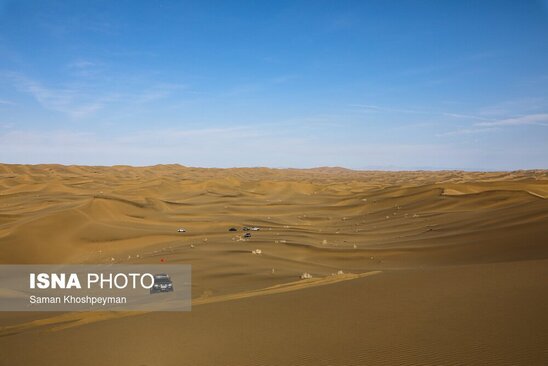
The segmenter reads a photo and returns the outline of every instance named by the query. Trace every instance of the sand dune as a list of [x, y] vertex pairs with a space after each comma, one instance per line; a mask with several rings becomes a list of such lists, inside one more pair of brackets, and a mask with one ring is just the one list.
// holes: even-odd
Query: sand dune
[[[9, 335], [13, 335], [38, 328], [42, 330], [56, 331], [102, 321], [127, 317], [144, 315], [147, 312], [128, 311], [126, 312], [121, 311], [117, 312], [74, 312], [51, 316], [27, 322], [4, 326], [0, 330], [0, 337]], [[381, 273], [381, 271], [371, 271], [366, 273], [356, 274], [335, 274], [321, 278], [296, 281], [273, 286], [267, 288], [237, 293], [215, 296], [202, 296], [192, 300], [192, 307], [201, 305], [249, 298], [289, 292], [320, 286], [334, 284], [339, 282], [352, 280], [374, 275]]]
[[[548, 171], [527, 171], [480, 173], [453, 171], [427, 172], [362, 172], [338, 168], [296, 169], [203, 169], [169, 165], [137, 168], [124, 166], [104, 167], [46, 165], [0, 165], [0, 263], [190, 263], [193, 267], [193, 300], [201, 305], [187, 315], [151, 314], [127, 317], [72, 314], [0, 314], [2, 365], [37, 364], [44, 346], [36, 345], [42, 339], [54, 351], [67, 336], [74, 348], [62, 357], [47, 351], [53, 365], [72, 365], [85, 347], [72, 343], [78, 340], [89, 345], [98, 334], [118, 335], [111, 340], [127, 357], [115, 356], [115, 350], [108, 351], [104, 363], [100, 359], [79, 364], [164, 365], [186, 359], [194, 365], [323, 364], [505, 364], [547, 364], [548, 319], [545, 313], [548, 286], [542, 279], [548, 262]], [[141, 362], [129, 352], [154, 354], [158, 344], [131, 351], [146, 328], [155, 335], [166, 331], [173, 339], [194, 346], [154, 359], [142, 354]], [[349, 274], [383, 271], [372, 278], [339, 277], [350, 281], [331, 281], [339, 269]], [[291, 287], [303, 272], [311, 273], [321, 286]], [[242, 240], [240, 232], [228, 232], [228, 227], [260, 226], [249, 240]], [[22, 344], [33, 344], [35, 352], [18, 354], [11, 350]], [[285, 324], [289, 329], [274, 328], [271, 334], [263, 328], [267, 322]], [[175, 231], [181, 226], [188, 230], [184, 235]], [[251, 255], [253, 249], [261, 249], [262, 255]], [[246, 350], [238, 351], [237, 338]], [[529, 328], [517, 320], [524, 318]], [[315, 343], [321, 351], [312, 352]], [[335, 318], [348, 329], [334, 323]], [[311, 309], [308, 314], [298, 306]], [[492, 316], [485, 309], [494, 309]]]

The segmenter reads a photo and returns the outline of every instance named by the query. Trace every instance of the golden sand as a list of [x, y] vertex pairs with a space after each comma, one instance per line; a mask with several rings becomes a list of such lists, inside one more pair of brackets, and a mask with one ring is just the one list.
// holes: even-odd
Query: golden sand
[[[0, 365], [280, 365], [509, 364], [548, 365], [548, 171], [475, 173], [454, 171], [428, 172], [360, 172], [337, 168], [296, 169], [201, 169], [170, 165], [138, 168], [122, 166], [110, 167], [0, 165], [0, 263], [190, 263], [193, 267], [193, 310], [189, 313], [0, 313]], [[242, 226], [259, 227], [248, 239], [242, 237]], [[312, 279], [300, 280], [302, 273], [311, 273]]]

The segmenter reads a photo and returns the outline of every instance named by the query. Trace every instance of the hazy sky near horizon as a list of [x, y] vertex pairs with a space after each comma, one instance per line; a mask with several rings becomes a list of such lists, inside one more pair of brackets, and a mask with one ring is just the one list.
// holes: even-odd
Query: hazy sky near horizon
[[95, 165], [176, 163], [207, 167], [257, 166], [286, 167], [341, 166], [358, 169], [442, 169], [499, 170], [548, 168], [548, 0], [506, 1], [164, 1], [0, 1], [0, 163], [51, 163]]

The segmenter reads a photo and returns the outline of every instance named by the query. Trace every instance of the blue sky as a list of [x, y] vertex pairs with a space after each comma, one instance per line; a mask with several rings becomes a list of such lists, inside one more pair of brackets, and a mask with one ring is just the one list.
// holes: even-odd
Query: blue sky
[[0, 161], [11, 163], [52, 163], [96, 165], [177, 163], [205, 167], [257, 166], [286, 167], [341, 166], [358, 169], [444, 169], [499, 170], [548, 168], [548, 1], [248, 1], [193, 1], [0, 1]]

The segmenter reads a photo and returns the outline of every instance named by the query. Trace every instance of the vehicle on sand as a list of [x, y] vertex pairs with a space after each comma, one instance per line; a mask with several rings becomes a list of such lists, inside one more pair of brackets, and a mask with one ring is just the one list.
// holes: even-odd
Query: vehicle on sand
[[153, 294], [161, 292], [171, 292], [174, 290], [172, 281], [171, 281], [170, 277], [166, 274], [158, 274], [154, 275], [154, 283], [152, 287], [150, 289], [150, 294]]

